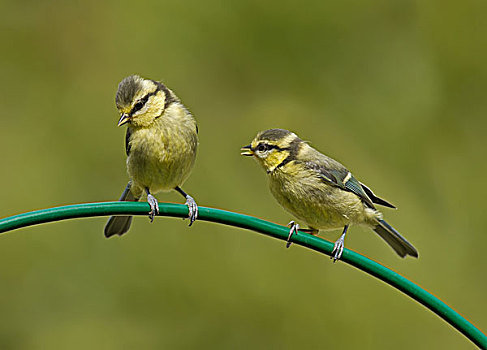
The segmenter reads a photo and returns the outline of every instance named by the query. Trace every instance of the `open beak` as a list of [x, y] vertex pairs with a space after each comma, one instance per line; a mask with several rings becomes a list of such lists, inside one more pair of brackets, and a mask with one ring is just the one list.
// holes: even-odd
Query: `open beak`
[[248, 156], [253, 156], [254, 154], [254, 153], [251, 148], [251, 147], [250, 143], [249, 145], [245, 146], [240, 149], [241, 153], [241, 155]]
[[128, 114], [124, 113], [121, 117], [118, 123], [118, 126], [120, 126], [130, 121], [130, 116]]

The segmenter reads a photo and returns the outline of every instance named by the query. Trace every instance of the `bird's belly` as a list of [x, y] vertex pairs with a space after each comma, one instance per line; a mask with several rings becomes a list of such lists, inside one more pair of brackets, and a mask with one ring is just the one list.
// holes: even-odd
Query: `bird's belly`
[[343, 228], [345, 225], [357, 223], [364, 223], [366, 216], [365, 207], [359, 198], [353, 193], [330, 186], [314, 186], [310, 184], [299, 184], [283, 181], [271, 181], [271, 191], [279, 203], [289, 212], [312, 228], [325, 230], [330, 229]]
[[155, 139], [149, 135], [142, 137], [132, 139], [129, 157], [127, 159], [127, 170], [135, 185], [143, 189], [148, 187], [152, 194], [162, 191], [168, 191], [182, 184], [189, 175], [195, 159], [196, 149], [196, 144], [192, 144], [183, 139], [163, 142], [160, 138]]

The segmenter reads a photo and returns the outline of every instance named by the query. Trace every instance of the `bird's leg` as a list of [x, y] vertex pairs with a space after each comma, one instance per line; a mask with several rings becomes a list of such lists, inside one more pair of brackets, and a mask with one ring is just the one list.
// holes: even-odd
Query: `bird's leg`
[[293, 221], [292, 221], [287, 224], [287, 226], [291, 228], [290, 229], [289, 234], [287, 239], [286, 248], [289, 248], [291, 244], [290, 240], [292, 236], [293, 233], [296, 233], [296, 235], [299, 229], [300, 229], [299, 224], [298, 224]]
[[198, 216], [198, 207], [195, 201], [191, 196], [187, 194], [178, 186], [174, 189], [177, 191], [183, 196], [187, 199], [185, 203], [188, 207], [188, 216], [190, 223], [189, 221], [189, 226], [191, 226]]
[[294, 232], [297, 233], [299, 229], [301, 232], [305, 232], [312, 235], [317, 235], [319, 232], [319, 230], [312, 228], [304, 229], [300, 228], [299, 224], [298, 224], [293, 221], [292, 221], [286, 226], [290, 227], [290, 230], [289, 235], [287, 241], [286, 248], [290, 248], [289, 247], [291, 244], [290, 240]]
[[157, 199], [150, 193], [149, 188], [145, 188], [145, 190], [147, 194], [147, 199], [148, 203], [150, 206], [151, 210], [149, 213], [149, 217], [151, 222], [153, 222], [154, 216], [158, 214], [159, 214], [159, 208]]
[[342, 234], [338, 240], [336, 241], [332, 252], [332, 256], [329, 258], [333, 259], [334, 263], [341, 258], [344, 248], [344, 241], [346, 233], [348, 229], [348, 225], [346, 225], [343, 230]]

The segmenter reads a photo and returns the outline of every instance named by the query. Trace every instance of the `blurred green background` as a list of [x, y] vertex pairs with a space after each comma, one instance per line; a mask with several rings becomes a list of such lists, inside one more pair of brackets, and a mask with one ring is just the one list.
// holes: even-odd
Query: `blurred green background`
[[[176, 92], [199, 121], [200, 145], [196, 166], [183, 188], [202, 205], [237, 211], [285, 224], [292, 218], [271, 198], [264, 173], [251, 159], [239, 157], [239, 147], [248, 143], [258, 131], [273, 127], [290, 128], [320, 150], [344, 163], [378, 194], [398, 205], [399, 211], [384, 210], [385, 217], [419, 249], [420, 259], [401, 259], [371, 230], [354, 226], [347, 238], [346, 246], [385, 264], [432, 292], [480, 327], [487, 330], [487, 307], [485, 202], [487, 106], [487, 3], [483, 1], [229, 1], [4, 1], [0, 3], [0, 95], [2, 160], [0, 217], [63, 204], [117, 200], [128, 179], [125, 171], [124, 130], [116, 127], [118, 116], [113, 101], [118, 82], [132, 72], [163, 81]], [[124, 238], [104, 239], [102, 231], [106, 218], [72, 220], [14, 231], [0, 237], [0, 349], [247, 348], [473, 349], [472, 344], [437, 316], [390, 287], [349, 266], [297, 246], [285, 250], [283, 242], [242, 230], [198, 221], [191, 229], [180, 219], [160, 218], [150, 225], [148, 219], [140, 216]], [[183, 202], [177, 193], [157, 195], [160, 201]], [[327, 232], [321, 236], [334, 242], [340, 232]]]

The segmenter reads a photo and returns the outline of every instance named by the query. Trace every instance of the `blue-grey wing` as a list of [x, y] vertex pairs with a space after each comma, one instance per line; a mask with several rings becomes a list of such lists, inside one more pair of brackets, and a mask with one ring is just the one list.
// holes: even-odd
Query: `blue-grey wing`
[[319, 178], [327, 184], [338, 187], [344, 190], [355, 194], [368, 206], [375, 209], [373, 202], [364, 189], [361, 183], [344, 167], [339, 163], [330, 159], [326, 164], [309, 161], [305, 163], [306, 168], [314, 170]]
[[127, 127], [126, 135], [125, 140], [125, 145], [126, 155], [128, 156], [130, 152], [131, 146], [130, 148], [130, 143], [131, 131], [130, 127]]

